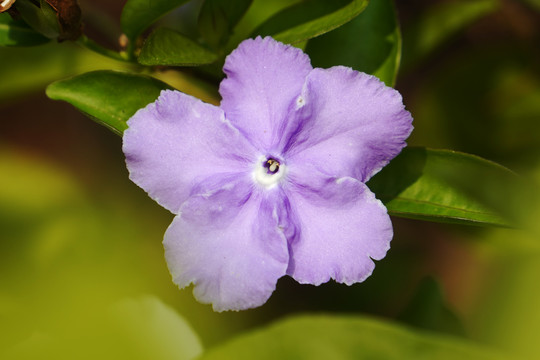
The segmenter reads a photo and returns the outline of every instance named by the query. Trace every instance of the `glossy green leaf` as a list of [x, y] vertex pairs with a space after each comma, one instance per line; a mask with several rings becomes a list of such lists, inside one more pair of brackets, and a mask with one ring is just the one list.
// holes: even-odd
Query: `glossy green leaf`
[[253, 0], [238, 0], [234, 1], [226, 0], [205, 0], [200, 11], [198, 22], [198, 27], [200, 35], [211, 45], [217, 47], [225, 44], [236, 25], [253, 2]]
[[425, 14], [420, 14], [418, 18], [411, 21], [411, 26], [405, 28], [404, 35], [404, 43], [403, 62], [406, 67], [420, 60], [430, 53], [460, 31], [480, 18], [496, 11], [500, 4], [500, 0], [463, 0], [459, 1], [443, 2], [433, 5]]
[[128, 0], [124, 6], [121, 16], [121, 27], [125, 34], [133, 41], [137, 38], [137, 36], [162, 16], [179, 6], [187, 2], [187, 0]]
[[175, 31], [164, 28], [158, 28], [151, 34], [144, 44], [138, 59], [139, 63], [146, 65], [161, 65], [190, 66], [213, 63], [217, 58], [217, 55], [203, 47], [197, 43]]
[[274, 0], [270, 1], [266, 0], [254, 0], [245, 14], [236, 26], [226, 47], [227, 53], [233, 50], [244, 39], [252, 37], [254, 31], [262, 24], [285, 9], [304, 0]]
[[506, 168], [476, 156], [445, 150], [437, 150], [421, 148], [407, 148], [386, 167], [369, 181], [368, 185], [376, 195], [386, 206], [391, 215], [432, 221], [495, 226], [514, 226], [513, 222], [493, 209], [498, 206], [489, 206], [500, 201], [511, 203], [508, 198], [509, 188], [513, 186], [516, 176]]
[[204, 354], [200, 360], [285, 359], [307, 359], [311, 360], [322, 359], [383, 359], [387, 360], [422, 359], [452, 360], [459, 359], [492, 360], [504, 358], [490, 349], [484, 348], [464, 340], [421, 332], [380, 320], [356, 316], [319, 316], [300, 316], [278, 322], [266, 328], [239, 337]]
[[261, 35], [262, 36], [269, 35], [280, 41], [287, 43], [299, 43], [305, 40], [321, 35], [338, 27], [346, 23], [354, 18], [364, 10], [368, 4], [368, 0], [336, 0], [332, 1], [322, 0], [307, 0], [293, 5], [279, 12], [270, 18], [261, 25], [253, 32], [253, 36]]
[[139, 109], [156, 100], [162, 90], [170, 87], [166, 84], [151, 77], [144, 76], [121, 72], [107, 71], [95, 71], [55, 82], [48, 86], [46, 92], [51, 99], [67, 101], [99, 123], [107, 127], [117, 134], [121, 134], [127, 127], [126, 121]]
[[8, 13], [0, 13], [0, 46], [33, 46], [43, 44], [49, 41], [49, 39], [38, 33], [31, 28], [22, 21], [14, 21]]
[[328, 33], [310, 40], [307, 45], [306, 51], [310, 56], [313, 66], [327, 68], [336, 65], [348, 66], [360, 71], [375, 75], [389, 86], [394, 86], [400, 61], [401, 51], [401, 36], [395, 13], [394, 5], [392, 0], [371, 0], [365, 11], [346, 24]]

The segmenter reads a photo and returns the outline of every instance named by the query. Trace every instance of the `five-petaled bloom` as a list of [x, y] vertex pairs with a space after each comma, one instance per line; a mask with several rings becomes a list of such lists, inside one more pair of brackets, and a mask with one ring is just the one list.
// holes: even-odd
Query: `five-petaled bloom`
[[138, 111], [129, 121], [122, 141], [131, 180], [148, 192], [153, 199], [176, 215], [164, 238], [165, 256], [174, 281], [181, 289], [193, 283], [195, 298], [204, 303], [212, 303], [215, 311], [246, 309], [262, 305], [271, 295], [279, 278], [287, 274], [300, 283], [319, 285], [332, 279], [349, 285], [366, 279], [375, 267], [372, 259], [379, 260], [385, 256], [394, 232], [386, 209], [364, 183], [401, 151], [412, 129], [410, 113], [404, 109], [401, 95], [372, 76], [341, 66], [324, 69], [312, 67], [308, 56], [298, 49], [278, 42], [269, 37], [243, 41], [227, 58], [224, 67], [226, 78], [220, 83], [221, 105], [217, 107], [177, 91], [163, 91], [157, 101]]

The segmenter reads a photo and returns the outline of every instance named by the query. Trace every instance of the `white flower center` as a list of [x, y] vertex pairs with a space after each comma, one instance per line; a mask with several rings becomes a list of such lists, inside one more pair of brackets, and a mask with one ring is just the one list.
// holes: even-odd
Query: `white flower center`
[[253, 172], [253, 176], [255, 181], [259, 184], [268, 189], [275, 187], [283, 177], [286, 172], [286, 166], [278, 160], [274, 158], [270, 157], [260, 157], [255, 164], [255, 168]]

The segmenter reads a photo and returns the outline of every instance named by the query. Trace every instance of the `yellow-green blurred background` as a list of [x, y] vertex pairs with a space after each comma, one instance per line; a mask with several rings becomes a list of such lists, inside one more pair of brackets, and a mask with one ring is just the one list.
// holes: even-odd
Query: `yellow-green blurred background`
[[[47, 100], [43, 88], [54, 80], [95, 69], [127, 69], [125, 64], [117, 63], [67, 43], [27, 48], [0, 48], [0, 357], [27, 358], [184, 358], [200, 352], [199, 340], [189, 335], [181, 316], [189, 323], [206, 349], [244, 331], [290, 314], [306, 312], [357, 313], [380, 316], [424, 329], [464, 338], [531, 359], [540, 357], [540, 240], [525, 231], [447, 225], [394, 218], [395, 235], [389, 255], [377, 264], [374, 274], [366, 282], [349, 287], [332, 283], [317, 287], [297, 284], [289, 278], [280, 279], [276, 292], [264, 307], [242, 312], [214, 313], [209, 306], [196, 303], [189, 289], [179, 291], [171, 281], [164, 259], [161, 241], [173, 215], [157, 205], [128, 179], [119, 137], [91, 121], [68, 104]], [[415, 129], [409, 144], [465, 151], [499, 162], [525, 176], [540, 179], [540, 8], [538, 2], [512, 0], [490, 1], [396, 1], [404, 38], [402, 71], [396, 84], [415, 120]], [[79, 1], [90, 18], [88, 29], [99, 41], [113, 43], [96, 30], [99, 26], [116, 28], [123, 1]], [[171, 71], [158, 74], [161, 79], [207, 101], [219, 101], [213, 94], [189, 82], [189, 78]], [[111, 22], [98, 16], [105, 11]]]

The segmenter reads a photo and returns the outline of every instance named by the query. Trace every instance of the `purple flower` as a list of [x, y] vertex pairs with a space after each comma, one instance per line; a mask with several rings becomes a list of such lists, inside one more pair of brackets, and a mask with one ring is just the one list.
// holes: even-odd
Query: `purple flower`
[[309, 57], [300, 50], [267, 37], [245, 40], [225, 60], [224, 71], [227, 76], [220, 85], [221, 105], [217, 107], [177, 91], [163, 91], [157, 101], [140, 110], [129, 121], [122, 142], [131, 179], [161, 205], [176, 215], [164, 238], [165, 256], [174, 281], [181, 289], [193, 283], [195, 298], [204, 303], [212, 303], [215, 311], [246, 309], [262, 305], [271, 295], [279, 278], [287, 274], [300, 283], [319, 285], [332, 279], [348, 285], [365, 280], [373, 271], [374, 262], [385, 257], [393, 234], [391, 222], [385, 208], [364, 183], [401, 151], [412, 128], [412, 118], [404, 108], [400, 94], [372, 76], [339, 66], [328, 69], [312, 68]]

